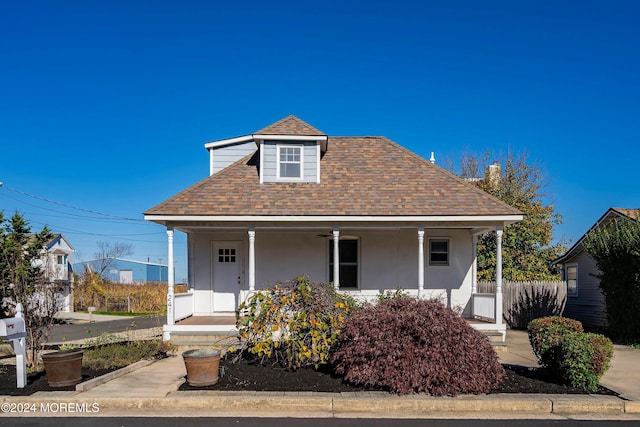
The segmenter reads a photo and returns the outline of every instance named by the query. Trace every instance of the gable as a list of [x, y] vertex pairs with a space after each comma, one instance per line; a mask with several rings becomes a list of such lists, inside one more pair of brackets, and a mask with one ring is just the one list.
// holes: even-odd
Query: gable
[[583, 251], [583, 247], [582, 245], [586, 237], [589, 233], [600, 225], [607, 224], [617, 219], [625, 217], [634, 221], [637, 221], [640, 213], [638, 209], [610, 208], [605, 213], [583, 236], [570, 248], [569, 248], [565, 254], [552, 261], [552, 264], [560, 264], [569, 262]]

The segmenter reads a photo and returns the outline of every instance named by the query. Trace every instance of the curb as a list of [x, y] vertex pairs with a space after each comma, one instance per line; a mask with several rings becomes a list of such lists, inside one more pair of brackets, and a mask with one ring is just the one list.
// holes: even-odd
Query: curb
[[116, 413], [121, 412], [129, 415], [194, 414], [216, 414], [220, 416], [259, 416], [270, 417], [286, 415], [290, 417], [301, 417], [316, 416], [320, 417], [361, 418], [371, 417], [382, 418], [431, 418], [439, 416], [485, 416], [489, 413], [518, 418], [524, 415], [547, 416], [593, 415], [610, 416], [623, 416], [627, 414], [640, 414], [640, 402], [628, 401], [612, 396], [580, 395], [534, 395], [530, 394], [466, 395], [455, 397], [438, 397], [419, 395], [401, 397], [381, 392], [333, 393], [307, 392], [248, 392], [190, 391], [186, 392], [172, 392], [161, 398], [87, 398], [77, 394], [57, 394], [30, 396], [1, 396], [0, 401], [3, 405], [3, 413], [6, 404], [19, 406], [29, 404], [44, 405], [65, 403], [74, 407], [77, 415], [88, 415], [83, 409], [99, 408], [99, 412]]

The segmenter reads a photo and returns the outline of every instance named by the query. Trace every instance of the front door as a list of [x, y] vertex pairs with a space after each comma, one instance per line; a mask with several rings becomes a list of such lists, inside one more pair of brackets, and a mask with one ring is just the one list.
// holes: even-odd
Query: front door
[[213, 253], [213, 291], [212, 295], [214, 312], [234, 312], [237, 308], [237, 299], [239, 295], [242, 273], [242, 265], [241, 242], [237, 241], [218, 241], [214, 242]]

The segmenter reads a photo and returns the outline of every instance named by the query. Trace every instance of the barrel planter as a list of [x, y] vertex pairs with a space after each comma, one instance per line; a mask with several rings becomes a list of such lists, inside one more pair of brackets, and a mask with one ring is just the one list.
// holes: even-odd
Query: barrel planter
[[43, 354], [42, 357], [48, 382], [51, 387], [64, 387], [73, 385], [79, 383], [82, 378], [82, 371], [83, 349], [72, 349]]
[[220, 356], [220, 351], [213, 349], [196, 349], [183, 352], [182, 354], [187, 373], [187, 381], [189, 385], [197, 387], [213, 385], [217, 383], [218, 379]]

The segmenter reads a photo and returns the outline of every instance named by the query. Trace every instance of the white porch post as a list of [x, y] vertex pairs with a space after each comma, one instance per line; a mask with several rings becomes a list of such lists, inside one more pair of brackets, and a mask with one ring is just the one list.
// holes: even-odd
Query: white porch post
[[424, 247], [424, 228], [419, 226], [418, 231], [418, 297], [422, 296], [424, 289]]
[[332, 232], [333, 236], [333, 280], [335, 289], [339, 290], [340, 281], [339, 280], [339, 269], [340, 265], [339, 246], [339, 238], [340, 232], [338, 226], [334, 227]]
[[174, 302], [174, 231], [172, 227], [168, 226], [166, 231], [168, 239], [168, 276], [167, 280], [168, 284], [167, 299], [167, 325], [175, 325]]
[[255, 231], [254, 227], [250, 227], [248, 231], [249, 241], [249, 275], [248, 279], [249, 285], [249, 291], [251, 292], [255, 291]]
[[472, 295], [477, 293], [477, 253], [478, 235], [474, 234], [472, 238], [473, 238], [473, 253], [472, 274]]
[[497, 233], [496, 240], [496, 278], [495, 276], [496, 284], [496, 292], [495, 297], [496, 309], [495, 317], [496, 315], [495, 324], [502, 324], [503, 312], [502, 282], [502, 243], [503, 227], [497, 227], [496, 232]]

